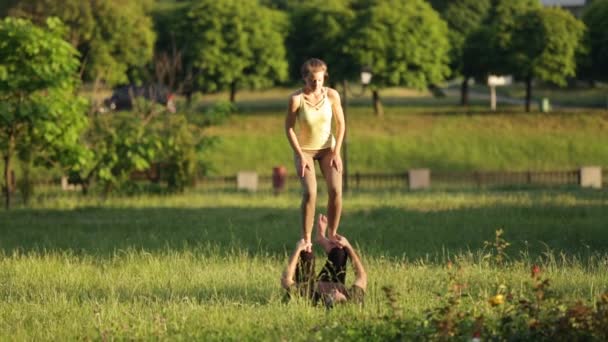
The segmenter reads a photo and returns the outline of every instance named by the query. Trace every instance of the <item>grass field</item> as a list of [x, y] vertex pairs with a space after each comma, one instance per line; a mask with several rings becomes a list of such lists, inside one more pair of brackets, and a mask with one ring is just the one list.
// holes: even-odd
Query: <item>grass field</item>
[[[492, 320], [508, 309], [489, 305], [488, 298], [506, 291], [522, 296], [531, 294], [530, 267], [540, 265], [543, 277], [550, 279], [549, 299], [568, 304], [580, 302], [592, 307], [600, 295], [608, 290], [608, 194], [605, 190], [562, 189], [438, 190], [419, 192], [353, 192], [346, 194], [340, 231], [359, 247], [370, 278], [365, 307], [345, 306], [329, 311], [298, 301], [284, 304], [278, 278], [299, 234], [299, 194], [292, 191], [276, 196], [266, 193], [217, 192], [193, 189], [181, 195], [116, 197], [83, 196], [78, 193], [37, 192], [29, 206], [0, 212], [0, 340], [112, 340], [116, 339], [159, 340], [323, 340], [322, 331], [349, 323], [376, 324], [375, 318], [390, 314], [393, 310], [381, 288], [393, 287], [404, 318], [417, 319], [427, 317], [429, 311], [443, 306], [455, 282], [465, 286], [460, 305], [465, 310]], [[350, 172], [400, 172], [418, 166], [440, 171], [497, 170], [565, 170], [584, 165], [608, 166], [607, 144], [608, 112], [599, 110], [572, 110], [548, 114], [524, 114], [508, 107], [497, 113], [489, 113], [478, 103], [465, 109], [456, 106], [456, 98], [435, 99], [426, 94], [391, 88], [384, 93], [385, 118], [373, 117], [367, 98], [353, 98], [347, 112]], [[237, 95], [239, 111], [222, 124], [207, 131], [221, 140], [204, 154], [213, 167], [211, 174], [230, 175], [240, 170], [254, 170], [267, 175], [275, 165], [286, 165], [291, 172], [292, 157], [283, 130], [285, 88], [264, 92], [242, 92]], [[497, 262], [502, 251], [492, 245], [497, 229], [502, 229], [509, 244], [504, 265]], [[217, 94], [196, 99], [197, 113], [226, 94]], [[319, 210], [324, 210], [325, 194], [320, 190]], [[556, 310], [566, 310], [564, 304], [556, 304]], [[458, 271], [448, 269], [451, 262]]]
[[[437, 171], [515, 171], [568, 170], [587, 165], [608, 166], [608, 155], [605, 147], [608, 143], [608, 137], [604, 133], [608, 126], [608, 111], [600, 109], [562, 109], [546, 114], [537, 112], [521, 113], [523, 106], [500, 106], [498, 112], [488, 112], [486, 101], [473, 100], [470, 107], [457, 106], [459, 99], [452, 95], [442, 98], [434, 98], [428, 93], [399, 88], [391, 88], [380, 91], [386, 114], [382, 119], [373, 115], [369, 90], [361, 96], [350, 96], [346, 115], [348, 132], [347, 139], [349, 171], [354, 172], [402, 172], [411, 168], [427, 167]], [[262, 174], [270, 174], [273, 167], [284, 164], [292, 172], [292, 152], [284, 133], [284, 121], [287, 97], [294, 89], [276, 88], [264, 91], [242, 91], [237, 94], [237, 112], [222, 124], [208, 129], [207, 133], [218, 138], [217, 144], [202, 154], [210, 166], [209, 175], [233, 175], [242, 170], [254, 170]], [[214, 102], [228, 99], [226, 92], [195, 97], [190, 112], [201, 113]]]
[[[581, 301], [591, 303], [608, 288], [608, 234], [604, 228], [608, 218], [608, 196], [605, 191], [470, 191], [349, 194], [345, 199], [345, 211], [340, 231], [358, 245], [371, 280], [364, 308], [346, 306], [327, 311], [297, 301], [284, 305], [278, 279], [287, 255], [298, 236], [298, 195], [291, 193], [280, 195], [238, 193], [224, 194], [197, 192], [171, 196], [115, 198], [81, 197], [75, 194], [40, 196], [31, 207], [0, 212], [0, 339], [15, 340], [202, 339], [207, 340], [311, 340], [319, 328], [337, 324], [345, 319], [363, 321], [388, 312], [381, 286], [392, 286], [400, 296], [398, 301], [406, 317], [417, 317], [442, 302], [437, 293], [445, 292], [451, 280], [445, 266], [449, 259], [461, 268], [460, 279], [467, 284], [467, 295], [462, 305], [488, 315], [496, 312], [486, 301], [504, 285], [518, 293], [530, 286], [529, 269], [532, 264], [540, 264], [544, 275], [550, 278], [553, 295], [568, 302]], [[490, 262], [496, 251], [484, 247], [484, 241], [492, 241], [497, 228], [505, 229], [504, 238], [512, 244], [506, 251], [509, 255], [506, 265], [499, 267]]]
[[[427, 167], [437, 171], [515, 170], [569, 170], [585, 165], [608, 165], [607, 145], [608, 111], [573, 111], [547, 114], [507, 112], [489, 114], [479, 107], [470, 107], [467, 112], [456, 106], [423, 107], [419, 105], [410, 106], [400, 105], [386, 106], [384, 119], [377, 119], [367, 106], [355, 105], [348, 109], [347, 119], [348, 135], [348, 159], [350, 172], [402, 172], [411, 168]], [[258, 110], [233, 115], [222, 125], [208, 129], [209, 134], [219, 137], [219, 143], [203, 155], [212, 164], [211, 174], [232, 175], [241, 170], [255, 170], [262, 174], [269, 174], [274, 166], [285, 165], [292, 171], [292, 153], [284, 133], [284, 112], [277, 110]]]

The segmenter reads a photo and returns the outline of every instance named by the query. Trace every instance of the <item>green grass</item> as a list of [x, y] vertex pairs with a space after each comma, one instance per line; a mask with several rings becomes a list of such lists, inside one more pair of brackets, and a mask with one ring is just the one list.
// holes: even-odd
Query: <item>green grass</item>
[[[360, 105], [349, 107], [347, 116], [348, 136], [348, 160], [350, 172], [402, 172], [411, 168], [427, 167], [437, 171], [522, 170], [570, 170], [585, 165], [608, 166], [608, 155], [605, 147], [608, 143], [608, 136], [604, 133], [608, 127], [608, 111], [563, 112], [550, 114], [507, 112], [492, 114], [485, 113], [480, 107], [473, 107], [466, 111], [454, 106], [426, 107], [417, 106], [409, 107], [401, 104], [397, 106], [386, 106], [385, 118], [376, 118], [368, 107]], [[260, 110], [252, 113], [247, 112], [234, 115], [221, 126], [209, 129], [208, 133], [220, 138], [218, 144], [203, 154], [212, 166], [211, 174], [232, 175], [241, 170], [254, 170], [262, 174], [270, 174], [273, 166], [286, 165], [289, 172], [293, 172], [293, 161], [292, 152], [284, 133], [284, 112]]]
[[[105, 200], [94, 196], [84, 197], [78, 194], [38, 195], [29, 208], [20, 208], [0, 214], [2, 221], [0, 248], [4, 250], [71, 250], [77, 253], [108, 255], [119, 249], [138, 249], [157, 250], [217, 246], [223, 251], [235, 249], [255, 253], [281, 255], [290, 249], [299, 234], [299, 196], [295, 191], [281, 195], [238, 193], [207, 193], [203, 191], [173, 196], [119, 197]], [[533, 191], [454, 191], [355, 193], [346, 196], [340, 229], [356, 241], [365, 241], [362, 247], [366, 253], [376, 256], [443, 261], [447, 252], [459, 253], [480, 249], [498, 227], [506, 229], [516, 251], [527, 250], [534, 256], [540, 255], [548, 249], [587, 257], [591, 251], [602, 250], [608, 240], [603, 228], [608, 215], [605, 211], [608, 197], [605, 191], [581, 190], [537, 190]], [[324, 209], [326, 196], [322, 191], [318, 200], [319, 212]], [[556, 227], [560, 228], [560, 234], [551, 234]], [[437, 233], [442, 239], [434, 239]]]
[[[389, 311], [380, 287], [387, 285], [394, 287], [407, 317], [419, 317], [425, 310], [441, 304], [436, 294], [445, 292], [450, 278], [443, 265], [449, 260], [462, 267], [459, 277], [467, 286], [466, 306], [488, 315], [494, 312], [486, 301], [502, 284], [517, 292], [530, 286], [529, 269], [532, 263], [540, 264], [546, 277], [550, 278], [554, 295], [568, 302], [580, 300], [589, 304], [608, 288], [608, 235], [606, 231], [608, 197], [604, 191], [466, 191], [351, 194], [345, 198], [345, 210], [340, 231], [358, 245], [369, 272], [370, 284], [364, 308], [346, 306], [329, 312], [297, 302], [284, 305], [278, 279], [287, 256], [298, 236], [298, 196], [290, 192], [277, 197], [267, 194], [191, 192], [183, 195], [102, 199], [71, 194], [39, 195], [31, 207], [0, 212], [0, 336], [14, 340], [134, 339], [267, 340], [310, 340], [316, 327], [332, 325], [348, 315], [357, 321]], [[507, 267], [491, 266], [492, 251], [484, 247], [484, 241], [493, 241], [496, 228], [505, 229], [505, 239], [511, 243]], [[319, 198], [319, 210], [323, 210], [324, 198]]]
[[[327, 312], [298, 301], [284, 305], [278, 279], [288, 255], [299, 235], [298, 192], [279, 194], [221, 193], [199, 189], [180, 195], [99, 198], [72, 193], [46, 193], [42, 188], [28, 206], [0, 212], [0, 340], [107, 340], [111, 339], [230, 340], [312, 340], [318, 327], [332, 326], [348, 317], [360, 322], [389, 312], [381, 287], [394, 286], [406, 317], [421, 317], [427, 309], [439, 306], [450, 280], [444, 265], [449, 259], [462, 268], [459, 277], [468, 286], [464, 306], [489, 318], [497, 313], [486, 301], [503, 285], [519, 293], [530, 287], [530, 265], [540, 264], [545, 276], [551, 279], [552, 294], [568, 303], [579, 301], [592, 304], [608, 287], [608, 234], [606, 230], [608, 199], [607, 192], [576, 189], [488, 191], [365, 192], [346, 195], [340, 231], [358, 246], [371, 278], [365, 307], [343, 307]], [[404, 94], [396, 89], [385, 93], [385, 118], [374, 118], [365, 98], [355, 98], [348, 110], [350, 172], [400, 172], [416, 166], [448, 171], [485, 170], [563, 170], [591, 164], [608, 166], [606, 150], [607, 111], [572, 111], [547, 114], [523, 114], [512, 108], [493, 115], [478, 105], [462, 110], [454, 98], [434, 99], [425, 94]], [[254, 170], [267, 175], [275, 165], [292, 165], [291, 152], [283, 132], [285, 88], [264, 93], [238, 93], [240, 111], [223, 125], [209, 129], [208, 133], [221, 137], [219, 144], [205, 153], [216, 174], [231, 175], [240, 170]], [[491, 263], [496, 253], [484, 246], [499, 228], [505, 229], [505, 239], [510, 242], [507, 265], [499, 268]], [[216, 94], [196, 101], [203, 108], [226, 94]], [[325, 194], [321, 190], [318, 211], [324, 210]]]

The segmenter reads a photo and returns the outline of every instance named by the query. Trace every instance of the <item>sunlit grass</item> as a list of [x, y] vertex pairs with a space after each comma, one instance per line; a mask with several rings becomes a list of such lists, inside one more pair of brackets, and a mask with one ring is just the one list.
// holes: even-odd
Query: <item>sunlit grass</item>
[[[383, 258], [364, 258], [369, 270], [370, 283], [364, 307], [339, 307], [330, 312], [299, 301], [284, 305], [278, 279], [284, 262], [282, 258], [248, 255], [237, 250], [224, 257], [208, 256], [207, 252], [196, 248], [188, 251], [169, 250], [152, 254], [144, 251], [120, 250], [108, 258], [72, 255], [68, 253], [30, 253], [5, 255], [0, 264], [0, 299], [0, 331], [13, 339], [38, 339], [181, 338], [227, 339], [234, 340], [272, 339], [307, 340], [318, 325], [326, 326], [348, 314], [357, 319], [385, 314], [388, 308], [381, 290], [382, 286], [392, 286], [399, 295], [398, 303], [408, 318], [422, 315], [424, 311], [442, 304], [437, 294], [446, 293], [450, 281], [446, 265], [427, 264], [422, 260], [414, 262], [390, 261]], [[454, 267], [459, 267], [456, 280], [465, 285], [465, 305], [481, 312], [492, 311], [486, 300], [504, 286], [519, 292], [531, 287], [530, 262], [516, 262], [502, 268], [490, 266], [472, 255], [454, 255]], [[592, 303], [607, 287], [606, 259], [563, 264], [548, 259], [542, 264], [543, 276], [551, 278], [553, 294], [569, 303], [578, 300]]]
[[[525, 170], [570, 170], [585, 165], [608, 165], [605, 149], [608, 142], [605, 132], [608, 127], [608, 115], [605, 111], [541, 114], [468, 112], [458, 107], [411, 108], [402, 105], [397, 107], [387, 107], [384, 119], [380, 119], [374, 116], [370, 108], [357, 106], [350, 109], [347, 119], [348, 131], [348, 162], [350, 172], [403, 172], [409, 168], [426, 167], [436, 171]], [[284, 111], [263, 111], [252, 114], [235, 115], [222, 125], [208, 129], [208, 134], [221, 138], [218, 144], [204, 152], [204, 158], [212, 165], [211, 174], [233, 175], [242, 170], [253, 170], [269, 176], [273, 167], [283, 165], [293, 174], [293, 154], [284, 133]]]

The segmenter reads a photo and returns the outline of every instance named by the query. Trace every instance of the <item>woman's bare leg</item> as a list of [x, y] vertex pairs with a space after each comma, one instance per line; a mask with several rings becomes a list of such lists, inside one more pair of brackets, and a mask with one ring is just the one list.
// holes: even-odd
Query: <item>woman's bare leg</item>
[[[306, 169], [304, 173], [304, 177], [301, 178], [302, 190], [303, 192], [301, 206], [301, 216], [302, 238], [309, 242], [312, 242], [312, 231], [314, 223], [315, 210], [317, 194], [317, 185], [314, 164], [312, 157], [305, 156], [309, 165], [311, 166], [311, 169]], [[297, 166], [297, 159], [296, 164]]]
[[329, 239], [333, 239], [335, 238], [340, 221], [342, 209], [342, 173], [338, 172], [335, 167], [330, 166], [330, 155], [328, 152], [320, 161], [320, 166], [326, 182], [328, 194], [327, 213]]

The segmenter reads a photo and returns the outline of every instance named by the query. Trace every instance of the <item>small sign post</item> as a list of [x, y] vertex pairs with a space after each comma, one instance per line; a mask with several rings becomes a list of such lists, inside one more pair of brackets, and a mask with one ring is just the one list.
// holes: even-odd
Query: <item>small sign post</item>
[[489, 75], [487, 82], [490, 89], [490, 94], [491, 110], [494, 111], [496, 110], [496, 86], [503, 86], [512, 84], [512, 76]]

